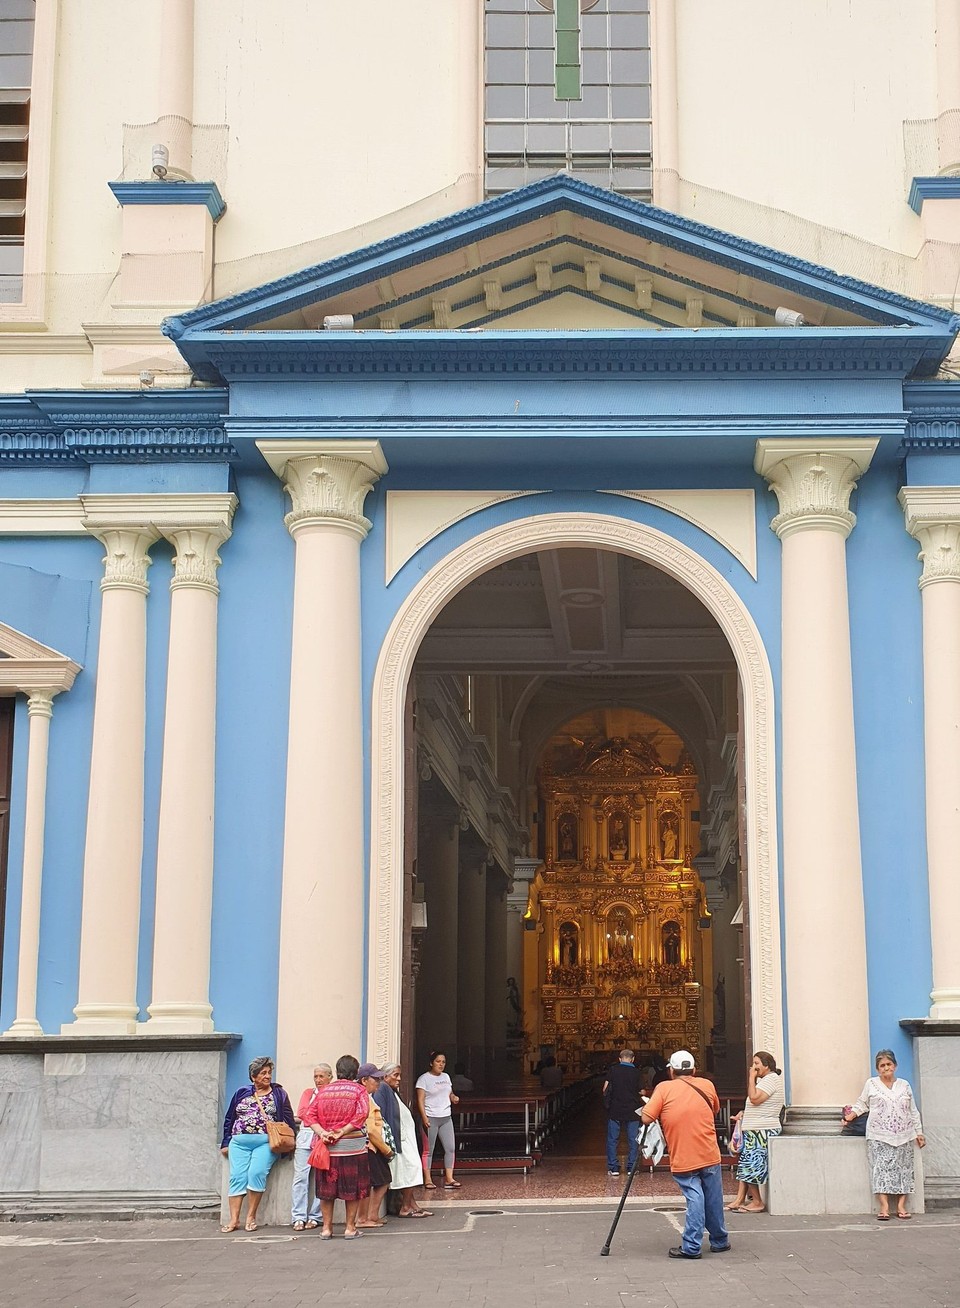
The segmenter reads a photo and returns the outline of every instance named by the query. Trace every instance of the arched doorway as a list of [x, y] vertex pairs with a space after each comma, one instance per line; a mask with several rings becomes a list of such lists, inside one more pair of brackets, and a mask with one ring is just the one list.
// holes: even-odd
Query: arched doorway
[[772, 674], [759, 634], [744, 602], [727, 580], [694, 551], [652, 527], [607, 515], [566, 513], [544, 515], [497, 526], [452, 551], [432, 568], [402, 604], [384, 640], [374, 679], [372, 709], [371, 836], [367, 1050], [378, 1060], [393, 1056], [400, 1045], [402, 982], [404, 848], [404, 729], [407, 688], [421, 642], [444, 607], [477, 576], [534, 551], [589, 547], [639, 560], [665, 573], [693, 595], [716, 622], [729, 647], [740, 685], [741, 725], [741, 771], [745, 802], [743, 849], [749, 913], [744, 924], [750, 951], [749, 1007], [752, 1042], [759, 1047], [783, 1049], [775, 795], [767, 780], [774, 767]]

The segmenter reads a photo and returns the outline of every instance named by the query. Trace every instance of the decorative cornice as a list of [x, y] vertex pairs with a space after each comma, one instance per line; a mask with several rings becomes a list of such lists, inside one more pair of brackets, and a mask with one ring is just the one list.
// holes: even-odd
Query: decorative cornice
[[378, 440], [272, 441], [265, 440], [256, 442], [266, 462], [283, 482], [293, 507], [284, 520], [292, 535], [305, 526], [329, 525], [348, 528], [365, 537], [371, 525], [362, 512], [366, 496], [387, 468]]
[[293, 376], [360, 375], [369, 380], [460, 375], [488, 378], [507, 374], [563, 378], [589, 376], [630, 378], [649, 375], [688, 375], [827, 374], [831, 376], [909, 376], [935, 372], [953, 337], [931, 326], [890, 326], [786, 329], [608, 329], [575, 333], [559, 331], [424, 331], [346, 333], [317, 331], [195, 332], [180, 345], [198, 377], [204, 380], [249, 379], [271, 382]]
[[922, 561], [923, 569], [919, 584], [920, 589], [937, 582], [960, 582], [960, 487], [904, 486], [899, 493], [898, 499], [904, 511], [907, 531], [922, 545], [918, 557]]
[[0, 463], [33, 463], [82, 466], [97, 463], [138, 462], [168, 460], [234, 461], [238, 456], [222, 425], [228, 402], [224, 391], [212, 388], [203, 390], [91, 392], [51, 391], [0, 397]]
[[121, 206], [136, 205], [204, 205], [215, 224], [225, 211], [226, 205], [215, 182], [197, 182], [156, 180], [133, 182], [108, 182], [109, 188]]
[[824, 530], [837, 532], [846, 537], [855, 525], [856, 517], [849, 509], [849, 499], [858, 479], [868, 468], [878, 443], [877, 439], [856, 441], [826, 439], [814, 445], [804, 441], [758, 440], [754, 468], [766, 480], [779, 499], [780, 513], [771, 521], [771, 529], [782, 539], [799, 530]]
[[960, 198], [960, 176], [913, 176], [908, 197], [909, 206], [919, 215], [922, 211], [925, 200], [956, 199]]

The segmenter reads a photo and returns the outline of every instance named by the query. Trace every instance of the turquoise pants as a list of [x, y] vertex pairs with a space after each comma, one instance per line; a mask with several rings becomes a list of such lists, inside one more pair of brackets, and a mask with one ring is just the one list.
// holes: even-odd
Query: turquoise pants
[[271, 1152], [267, 1133], [238, 1134], [231, 1137], [228, 1147], [229, 1177], [229, 1196], [243, 1195], [246, 1191], [261, 1192], [265, 1191], [268, 1175], [277, 1156]]

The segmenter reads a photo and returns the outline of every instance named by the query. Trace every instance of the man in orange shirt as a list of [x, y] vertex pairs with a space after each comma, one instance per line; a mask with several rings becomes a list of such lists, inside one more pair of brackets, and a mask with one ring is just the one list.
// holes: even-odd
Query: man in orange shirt
[[715, 1128], [715, 1116], [721, 1109], [713, 1082], [696, 1076], [694, 1056], [684, 1049], [672, 1054], [668, 1064], [670, 1079], [655, 1088], [641, 1115], [644, 1124], [659, 1121], [667, 1142], [672, 1174], [686, 1200], [686, 1218], [680, 1246], [668, 1249], [670, 1258], [700, 1259], [704, 1228], [708, 1233], [711, 1252], [725, 1252], [731, 1248], [724, 1218], [720, 1157]]

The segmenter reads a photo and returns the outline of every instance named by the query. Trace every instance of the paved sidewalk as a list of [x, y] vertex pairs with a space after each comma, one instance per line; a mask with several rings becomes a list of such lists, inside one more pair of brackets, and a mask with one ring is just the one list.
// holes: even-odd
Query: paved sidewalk
[[754, 1308], [759, 1305], [860, 1306], [864, 1308], [924, 1308], [960, 1305], [957, 1251], [960, 1211], [949, 1211], [883, 1225], [872, 1219], [778, 1218], [731, 1215], [732, 1252], [679, 1263], [666, 1258], [667, 1247], [677, 1243], [680, 1213], [657, 1204], [630, 1202], [607, 1259], [598, 1256], [614, 1212], [612, 1205], [518, 1205], [499, 1210], [466, 1202], [439, 1208], [428, 1222], [396, 1221], [358, 1241], [321, 1243], [313, 1232], [297, 1237], [280, 1228], [224, 1237], [212, 1221], [85, 1224], [76, 1222], [3, 1224], [0, 1228], [0, 1304], [28, 1308], [141, 1308], [207, 1308], [214, 1305], [356, 1308], [450, 1303], [475, 1308], [520, 1304], [527, 1308]]

